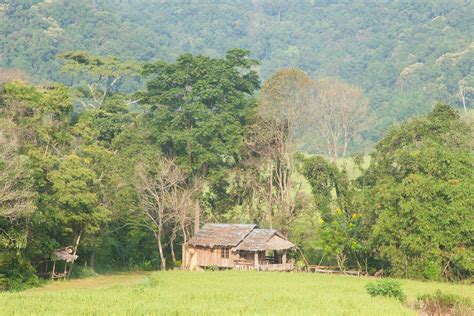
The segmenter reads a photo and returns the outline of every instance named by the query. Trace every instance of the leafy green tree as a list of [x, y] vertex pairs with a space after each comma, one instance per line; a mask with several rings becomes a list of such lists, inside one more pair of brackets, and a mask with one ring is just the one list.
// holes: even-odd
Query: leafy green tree
[[[133, 61], [124, 62], [113, 56], [106, 57], [89, 55], [85, 52], [78, 51], [76, 52], [70, 52], [59, 55], [64, 61], [63, 71], [73, 74], [86, 81], [88, 92], [87, 96], [93, 101], [88, 104], [94, 108], [100, 107], [104, 101], [116, 88], [125, 77], [137, 74], [139, 67], [138, 63]], [[83, 105], [87, 105], [83, 100]]]
[[[46, 174], [48, 168], [53, 164], [57, 154], [62, 152], [68, 142], [67, 129], [72, 107], [64, 87], [60, 86], [50, 90], [41, 90], [29, 85], [17, 82], [5, 84], [4, 93], [1, 98], [2, 106], [1, 116], [3, 137], [5, 141], [3, 153], [7, 155], [4, 161], [5, 166], [12, 177], [16, 177], [15, 186], [26, 188], [25, 192], [32, 191], [21, 199], [23, 207], [29, 205], [28, 209], [40, 208], [42, 201], [42, 193], [48, 192]], [[28, 201], [27, 195], [32, 196], [36, 195], [36, 199]], [[30, 183], [24, 182], [29, 178]], [[13, 209], [10, 204], [9, 210]]]
[[74, 238], [73, 242], [75, 255], [77, 251], [81, 240], [85, 235], [93, 235], [97, 233], [103, 225], [109, 221], [110, 210], [101, 205], [98, 176], [90, 167], [90, 161], [83, 159], [74, 154], [70, 154], [62, 159], [57, 170], [50, 172], [49, 176], [53, 185], [54, 193], [53, 197], [56, 202], [56, 206], [59, 211], [59, 218]]
[[[18, 289], [24, 286], [35, 284], [36, 277], [34, 263], [31, 259], [32, 254], [43, 256], [52, 248], [32, 248], [32, 245], [37, 245], [48, 242], [52, 236], [42, 239], [42, 235], [37, 235], [39, 219], [44, 219], [46, 214], [51, 215], [45, 206], [49, 204], [51, 192], [48, 185], [47, 173], [53, 165], [58, 153], [62, 153], [68, 142], [67, 129], [71, 112], [71, 104], [68, 99], [66, 90], [63, 86], [52, 87], [48, 90], [43, 90], [21, 82], [11, 82], [4, 85], [0, 97], [1, 108], [0, 115], [2, 139], [2, 160], [0, 164], [2, 188], [7, 189], [9, 193], [3, 191], [2, 196], [3, 206], [7, 211], [1, 218], [0, 222], [2, 245], [10, 249], [3, 252], [0, 259], [1, 273], [8, 278], [7, 287], [11, 289]], [[46, 234], [49, 230], [49, 226], [42, 226], [41, 230]], [[50, 221], [55, 222], [51, 217]]]
[[32, 215], [36, 209], [35, 201], [36, 197], [33, 186], [33, 181], [31, 173], [29, 169], [29, 162], [27, 157], [19, 153], [20, 147], [16, 133], [19, 132], [17, 127], [11, 122], [0, 119], [1, 126], [0, 129], [0, 248], [22, 249], [26, 247], [28, 231], [28, 225]]
[[242, 132], [242, 126], [245, 122], [245, 118], [254, 103], [250, 96], [259, 88], [258, 76], [252, 68], [258, 63], [254, 60], [247, 58], [248, 52], [240, 49], [236, 49], [228, 52], [225, 58], [217, 59], [201, 56], [183, 55], [173, 64], [159, 62], [145, 65], [144, 73], [149, 79], [147, 83], [147, 90], [144, 94], [144, 102], [151, 104], [151, 111], [150, 120], [153, 125], [159, 128], [161, 132], [155, 136], [157, 144], [161, 146], [164, 153], [177, 156], [188, 170], [192, 172], [201, 171], [216, 166], [225, 165], [237, 158]]
[[444, 104], [438, 104], [429, 115], [411, 120], [392, 130], [377, 146], [372, 156], [371, 165], [358, 180], [362, 192], [361, 207], [365, 212], [364, 216], [366, 224], [371, 226], [373, 247], [377, 258], [385, 262], [391, 275], [418, 278], [437, 279], [443, 277], [449, 279], [466, 277], [473, 271], [472, 259], [474, 248], [473, 242], [474, 220], [472, 211], [474, 204], [472, 193], [474, 189], [473, 179], [473, 157], [469, 147], [472, 130], [460, 120], [459, 115], [455, 110]]
[[335, 163], [327, 161], [324, 157], [317, 156], [302, 158], [301, 172], [310, 184], [315, 203], [316, 208], [320, 215], [320, 242], [325, 254], [336, 259], [337, 264], [341, 270], [345, 270], [348, 266], [352, 266], [356, 265], [360, 272], [363, 268], [367, 272], [368, 267], [369, 245], [365, 240], [369, 233], [363, 221], [362, 214], [354, 207], [354, 192], [349, 180], [345, 171], [340, 171]]
[[[248, 58], [249, 52], [239, 49], [234, 49], [227, 52], [225, 58], [212, 58], [187, 54], [180, 56], [175, 63], [170, 64], [162, 61], [145, 65], [144, 74], [148, 77], [147, 90], [141, 94], [144, 103], [149, 105], [150, 109], [145, 119], [147, 126], [154, 131], [150, 138], [167, 157], [176, 157], [176, 161], [191, 178], [207, 176], [211, 193], [207, 195], [207, 204], [216, 205], [215, 195], [221, 200], [226, 191], [221, 185], [225, 183], [223, 170], [232, 166], [240, 159], [240, 149], [247, 118], [256, 105], [253, 95], [260, 85], [257, 73], [252, 69], [258, 62]], [[222, 206], [218, 211], [222, 212], [226, 207]]]
[[254, 140], [256, 149], [263, 149], [262, 154], [264, 161], [261, 172], [267, 173], [269, 198], [266, 204], [270, 226], [274, 225], [287, 234], [290, 226], [302, 209], [298, 207], [298, 200], [302, 200], [301, 183], [295, 180], [296, 164], [296, 156], [298, 144], [302, 137], [302, 127], [309, 103], [311, 91], [311, 78], [301, 70], [292, 68], [279, 70], [263, 84], [259, 97], [258, 112], [259, 119], [256, 120], [259, 125], [258, 129], [259, 133]]
[[[16, 1], [4, 2], [0, 6], [0, 46], [2, 50], [0, 68], [25, 70], [34, 82], [55, 81], [70, 83], [81, 79], [61, 72], [61, 62], [57, 57], [66, 52], [85, 51], [90, 56], [117, 56], [118, 60], [135, 60], [146, 62], [156, 59], [174, 61], [183, 53], [200, 54], [213, 57], [220, 56], [233, 47], [241, 47], [252, 51], [252, 57], [260, 59], [259, 75], [266, 80], [279, 68], [299, 67], [315, 78], [334, 77], [363, 89], [371, 110], [377, 114], [373, 128], [352, 144], [350, 151], [359, 151], [379, 140], [391, 124], [429, 112], [433, 102], [440, 100], [458, 107], [472, 108], [472, 63], [473, 57], [471, 12], [474, 8], [472, 1], [442, 3], [438, 1], [407, 2], [379, 2], [364, 6], [360, 2], [316, 1], [301, 1], [295, 4], [282, 1], [257, 1], [243, 0], [206, 5], [197, 2], [165, 3], [148, 0], [106, 1], [77, 0], [73, 1]], [[132, 78], [113, 85], [123, 91], [132, 91], [141, 86], [140, 78]], [[305, 149], [311, 153], [318, 149], [308, 138]], [[85, 84], [85, 95], [90, 95]]]
[[33, 186], [33, 179], [30, 170], [28, 157], [20, 154], [19, 129], [8, 117], [5, 112], [0, 110], [0, 289], [18, 290], [37, 284], [37, 277], [31, 264], [25, 257], [23, 251], [27, 246], [27, 242], [31, 218], [37, 208], [35, 201], [37, 196]]

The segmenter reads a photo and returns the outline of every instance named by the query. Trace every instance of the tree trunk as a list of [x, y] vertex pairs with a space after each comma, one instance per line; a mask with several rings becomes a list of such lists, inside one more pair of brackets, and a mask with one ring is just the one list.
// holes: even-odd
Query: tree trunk
[[358, 267], [358, 271], [361, 272], [362, 272], [362, 267], [360, 263], [356, 254], [354, 254], [354, 256], [356, 263]]
[[200, 207], [198, 199], [195, 204], [195, 223], [194, 232], [195, 234], [199, 231], [200, 227], [200, 212], [201, 214]]
[[186, 244], [187, 242], [187, 233], [183, 222], [181, 222], [181, 228], [183, 235], [183, 243]]
[[273, 227], [273, 218], [272, 214], [273, 204], [273, 167], [270, 168], [269, 188], [268, 207], [268, 209], [267, 213], [269, 224], [270, 229], [274, 228]]
[[164, 256], [162, 244], [161, 237], [161, 230], [158, 230], [158, 232], [154, 232], [155, 238], [156, 239], [159, 251], [160, 258], [161, 264], [161, 270], [166, 270], [166, 259]]
[[[77, 253], [77, 252], [80, 242], [81, 237], [83, 232], [82, 233], [82, 229], [78, 234], [75, 239], [74, 247], [73, 248], [73, 255], [74, 257]], [[71, 265], [68, 273], [67, 274], [67, 278], [69, 279], [72, 273], [72, 272], [74, 265], [75, 260], [71, 262]], [[65, 272], [67, 272], [66, 268], [67, 266], [67, 261], [65, 264]]]
[[89, 261], [91, 270], [94, 271], [95, 269], [95, 250], [93, 250], [90, 256], [90, 260]]
[[56, 260], [54, 260], [53, 265], [51, 277], [51, 280], [55, 279], [54, 278], [56, 264]]
[[336, 259], [339, 269], [343, 272], [345, 272], [345, 263], [347, 258], [345, 254], [343, 253], [341, 253], [336, 255]]
[[462, 86], [462, 84], [459, 84], [460, 93], [463, 106], [465, 114], [466, 112], [467, 114], [467, 110], [465, 102], [465, 97], [464, 92]]
[[255, 222], [255, 214], [253, 212], [252, 208], [250, 206], [251, 202], [247, 202], [246, 206], [248, 217], [249, 215], [250, 222]]
[[342, 157], [345, 158], [347, 153], [348, 146], [350, 141], [349, 136], [346, 136], [345, 134], [344, 138], [344, 142], [343, 147]]
[[172, 258], [173, 263], [177, 262], [176, 261], [176, 258], [174, 248], [174, 241], [176, 237], [177, 236], [172, 236], [170, 240], [170, 250]]

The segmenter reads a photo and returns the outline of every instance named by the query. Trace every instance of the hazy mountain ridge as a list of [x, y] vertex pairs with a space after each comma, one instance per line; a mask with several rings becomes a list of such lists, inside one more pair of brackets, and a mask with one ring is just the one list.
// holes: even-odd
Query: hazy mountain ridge
[[[462, 108], [459, 85], [473, 87], [472, 63], [474, 59], [472, 18], [474, 7], [472, 1], [455, 1], [447, 3], [436, 1], [411, 3], [393, 2], [342, 3], [330, 1], [303, 1], [296, 3], [285, 1], [225, 1], [217, 3], [206, 1], [163, 1], [113, 0], [47, 1], [21, 0], [2, 5], [0, 27], [0, 68], [23, 68], [37, 81], [48, 79], [56, 81], [66, 80], [55, 57], [59, 53], [70, 50], [83, 50], [100, 55], [115, 55], [125, 59], [151, 60], [160, 59], [171, 61], [184, 52], [189, 52], [215, 56], [223, 55], [230, 48], [239, 47], [251, 50], [253, 56], [261, 60], [260, 73], [264, 80], [280, 67], [300, 67], [314, 77], [330, 76], [338, 77], [351, 84], [361, 86], [370, 100], [372, 109], [379, 115], [377, 130], [373, 135], [378, 135], [392, 122], [429, 111], [436, 101], [443, 101]], [[468, 87], [465, 100], [472, 100], [472, 91]]]

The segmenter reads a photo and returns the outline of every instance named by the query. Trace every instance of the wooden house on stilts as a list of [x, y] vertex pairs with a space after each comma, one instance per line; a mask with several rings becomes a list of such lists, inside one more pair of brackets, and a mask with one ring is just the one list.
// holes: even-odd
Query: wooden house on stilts
[[230, 268], [242, 270], [277, 271], [290, 271], [294, 269], [294, 260], [287, 260], [287, 254], [288, 250], [294, 250], [296, 246], [285, 238], [281, 233], [276, 230], [270, 229], [262, 229], [253, 224], [206, 224], [186, 243], [183, 246], [183, 268], [192, 270], [202, 268], [211, 267]]

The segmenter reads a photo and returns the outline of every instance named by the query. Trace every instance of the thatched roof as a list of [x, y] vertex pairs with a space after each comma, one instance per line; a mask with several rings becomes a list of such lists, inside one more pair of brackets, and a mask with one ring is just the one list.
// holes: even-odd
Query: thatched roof
[[192, 246], [209, 247], [236, 247], [237, 250], [250, 251], [277, 250], [289, 249], [295, 247], [295, 245], [286, 239], [281, 233], [276, 230], [270, 229], [259, 229], [255, 224], [206, 224], [188, 242], [187, 244]]
[[205, 224], [187, 243], [192, 246], [211, 247], [234, 247], [238, 245], [256, 226], [255, 224]]
[[278, 250], [289, 249], [295, 247], [295, 245], [287, 240], [282, 234], [275, 230], [271, 229], [255, 229], [238, 245], [237, 250], [252, 251], [274, 250]]
[[78, 256], [73, 254], [73, 247], [69, 246], [67, 247], [66, 247], [55, 250], [54, 251], [53, 253], [57, 260], [63, 260], [67, 262], [71, 262], [75, 261], [78, 257]]
[[274, 235], [273, 237], [268, 240], [265, 244], [265, 249], [268, 250], [280, 250], [296, 248], [296, 245], [286, 239], [284, 236]]

